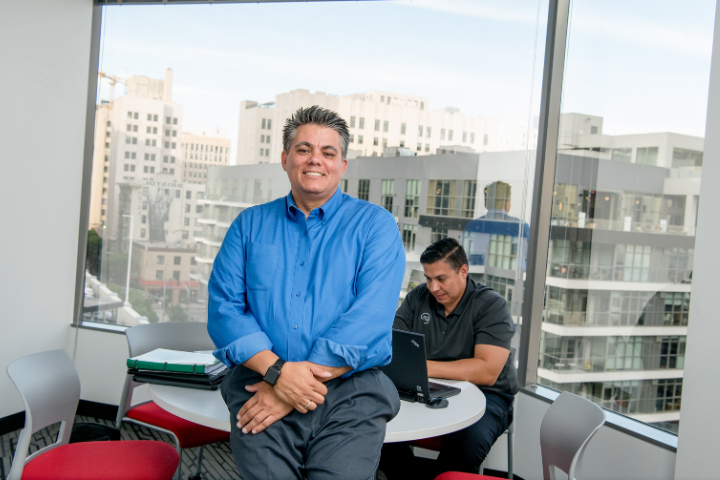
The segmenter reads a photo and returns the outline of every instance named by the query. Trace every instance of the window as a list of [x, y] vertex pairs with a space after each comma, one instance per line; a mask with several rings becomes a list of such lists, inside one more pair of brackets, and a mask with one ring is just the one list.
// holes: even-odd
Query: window
[[418, 142], [416, 148], [417, 152], [421, 152], [422, 150], [422, 143]]
[[445, 135], [446, 131], [445, 129], [441, 129], [440, 138], [440, 140], [445, 140]]
[[156, 277], [155, 275], [156, 280], [163, 280], [164, 273], [163, 270], [156, 270]]
[[195, 213], [199, 214], [203, 213], [203, 205], [196, 205], [196, 211]]
[[417, 218], [418, 216], [421, 184], [422, 180], [417, 179], [406, 180], [406, 191], [405, 202], [404, 217]]
[[348, 179], [341, 179], [340, 183], [340, 187], [341, 191], [342, 192], [347, 194], [348, 190]]
[[616, 148], [611, 150], [611, 158], [613, 161], [624, 162], [630, 163], [632, 155], [632, 148]]
[[179, 282], [180, 278], [180, 271], [173, 271], [173, 279], [174, 281]]
[[417, 225], [403, 224], [402, 235], [402, 240], [406, 251], [410, 252], [415, 249], [415, 244], [418, 227]]
[[350, 128], [354, 128], [355, 126], [356, 121], [356, 117], [351, 115], [349, 125]]
[[360, 179], [358, 183], [358, 193], [357, 198], [359, 199], [369, 201], [370, 179]]
[[452, 217], [473, 218], [477, 180], [429, 180], [428, 195], [427, 214], [432, 215]]
[[373, 140], [373, 146], [377, 146], [379, 145], [379, 141], [378, 137], [374, 137]]
[[383, 132], [388, 132], [389, 130], [389, 121], [384, 121], [383, 124]]
[[448, 237], [448, 229], [444, 228], [432, 227], [431, 230], [431, 238], [429, 242], [434, 243], [440, 240]]
[[174, 265], [180, 265], [181, 263], [181, 257], [179, 256], [174, 256]]
[[265, 142], [265, 135], [261, 135], [261, 137], [260, 142], [263, 143]]
[[656, 166], [658, 159], [658, 147], [638, 147], [636, 155], [636, 163], [640, 164]]
[[189, 226], [190, 224], [190, 219], [189, 217], [185, 217], [183, 220], [183, 225], [185, 226]]
[[426, 153], [430, 152], [430, 146], [429, 144], [425, 144], [425, 151]]
[[418, 137], [422, 137], [423, 135], [423, 126], [418, 126]]
[[449, 141], [453, 141], [453, 130], [449, 130], [448, 135], [448, 139]]
[[171, 117], [166, 117], [166, 124], [170, 125], [171, 123]]
[[270, 135], [266, 135], [266, 143], [270, 143], [271, 139], [270, 140]]
[[186, 204], [185, 207], [185, 213], [190, 213], [191, 209], [191, 205], [190, 204]]
[[465, 143], [467, 142], [467, 132], [463, 132], [462, 138], [462, 142]]
[[178, 118], [173, 118], [173, 125], [177, 125], [178, 123]]
[[131, 124], [127, 124], [127, 128], [125, 129], [129, 132], [132, 132], [132, 126]]
[[380, 120], [375, 120], [374, 129], [374, 131], [379, 132], [380, 130]]
[[383, 138], [382, 143], [382, 147], [384, 148], [388, 146], [388, 140], [385, 138]]
[[363, 135], [358, 135], [358, 144], [363, 144], [364, 138], [363, 140]]
[[364, 129], [365, 127], [365, 119], [364, 117], [360, 117], [359, 120], [359, 129]]
[[146, 234], [146, 229], [144, 228], [143, 227], [140, 231], [140, 236], [141, 238], [145, 238]]
[[191, 199], [192, 197], [192, 191], [188, 190], [186, 192], [185, 198], [187, 199]]
[[428, 126], [426, 129], [426, 138], [430, 138], [431, 136], [431, 127]]
[[158, 255], [157, 258], [157, 264], [159, 265], [163, 265], [164, 263], [164, 255]]
[[354, 141], [354, 134], [351, 133], [349, 136], [349, 141], [350, 143], [354, 143], [355, 139]]
[[382, 179], [381, 182], [381, 206], [392, 213], [393, 213], [394, 184], [394, 179]]
[[590, 134], [597, 134], [598, 132], [598, 127], [596, 126], [591, 126], [590, 129]]
[[265, 129], [266, 127], [266, 119], [263, 118], [261, 121], [261, 129]]
[[267, 119], [267, 129], [271, 129], [271, 125], [272, 119]]
[[142, 215], [141, 218], [141, 222], [142, 224], [146, 224], [147, 222], [147, 217], [146, 215]]
[[185, 240], [189, 239], [189, 231], [183, 230], [181, 233], [181, 237], [184, 241]]
[[147, 114], [147, 121], [151, 121], [152, 119], [152, 114]]
[[400, 130], [401, 135], [405, 135], [406, 133], [406, 123], [401, 123], [401, 132]]
[[172, 136], [175, 137], [177, 136], [177, 132], [176, 130], [172, 130]]
[[672, 155], [672, 168], [693, 168], [702, 167], [703, 163], [703, 152], [698, 150], [693, 150], [674, 147]]

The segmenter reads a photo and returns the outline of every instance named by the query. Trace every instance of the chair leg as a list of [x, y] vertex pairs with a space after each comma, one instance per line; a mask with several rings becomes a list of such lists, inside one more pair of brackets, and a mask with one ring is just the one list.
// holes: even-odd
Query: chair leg
[[175, 476], [175, 480], [181, 480], [182, 462], [182, 450], [177, 443], [176, 447], [179, 457], [179, 462], [177, 470]]
[[507, 435], [508, 443], [507, 447], [508, 451], [508, 459], [507, 463], [508, 469], [508, 479], [514, 479], [514, 459], [513, 455], [514, 453], [513, 430], [508, 429]]
[[201, 474], [201, 468], [203, 459], [204, 447], [205, 446], [200, 446], [198, 454], [197, 468], [197, 472], [196, 473], [199, 478]]

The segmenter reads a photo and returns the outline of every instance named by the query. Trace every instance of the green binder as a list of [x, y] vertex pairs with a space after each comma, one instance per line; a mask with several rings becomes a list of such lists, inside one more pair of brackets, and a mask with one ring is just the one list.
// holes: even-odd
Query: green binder
[[218, 368], [219, 361], [212, 354], [193, 352], [187, 352], [164, 349], [157, 349], [142, 355], [127, 359], [127, 367], [133, 369], [157, 371], [178, 372], [200, 374], [209, 374]]

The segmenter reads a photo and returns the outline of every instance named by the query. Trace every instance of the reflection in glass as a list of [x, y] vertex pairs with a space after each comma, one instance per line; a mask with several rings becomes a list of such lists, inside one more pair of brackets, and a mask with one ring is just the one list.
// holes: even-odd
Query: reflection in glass
[[[547, 269], [545, 308], [541, 335], [538, 382], [556, 389], [574, 392], [610, 409], [674, 432], [678, 429], [692, 277], [697, 210], [703, 159], [703, 137], [712, 23], [705, 20], [714, 10], [713, 2], [699, 2], [681, 13], [674, 6], [643, 2], [630, 5], [612, 2], [572, 2], [554, 189]], [[624, 22], [643, 32], [644, 39], [614, 34], [596, 26], [611, 17], [619, 30]], [[679, 82], [655, 72], [660, 66], [671, 69], [685, 69], [692, 74]], [[677, 39], [691, 32], [699, 33], [680, 48], [670, 47], [665, 36]], [[642, 26], [633, 22], [642, 17]]]

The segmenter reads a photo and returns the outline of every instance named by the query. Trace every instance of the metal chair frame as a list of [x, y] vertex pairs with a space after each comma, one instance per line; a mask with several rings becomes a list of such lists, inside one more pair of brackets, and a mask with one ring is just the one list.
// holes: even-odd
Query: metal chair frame
[[[158, 348], [162, 348], [185, 351], [208, 350], [214, 350], [215, 346], [208, 334], [206, 323], [189, 322], [187, 323], [159, 323], [135, 326], [126, 330], [130, 357], [138, 356]], [[171, 431], [127, 417], [127, 413], [132, 407], [140, 405], [131, 405], [133, 391], [137, 387], [144, 384], [134, 382], [131, 375], [127, 374], [116, 419], [116, 428], [120, 429], [123, 423], [131, 423], [167, 434], [173, 439], [174, 446], [180, 457], [180, 461], [176, 475], [177, 480], [181, 480], [182, 460], [182, 449], [176, 435]], [[204, 446], [200, 446], [199, 450], [195, 476], [200, 477], [204, 450]]]

